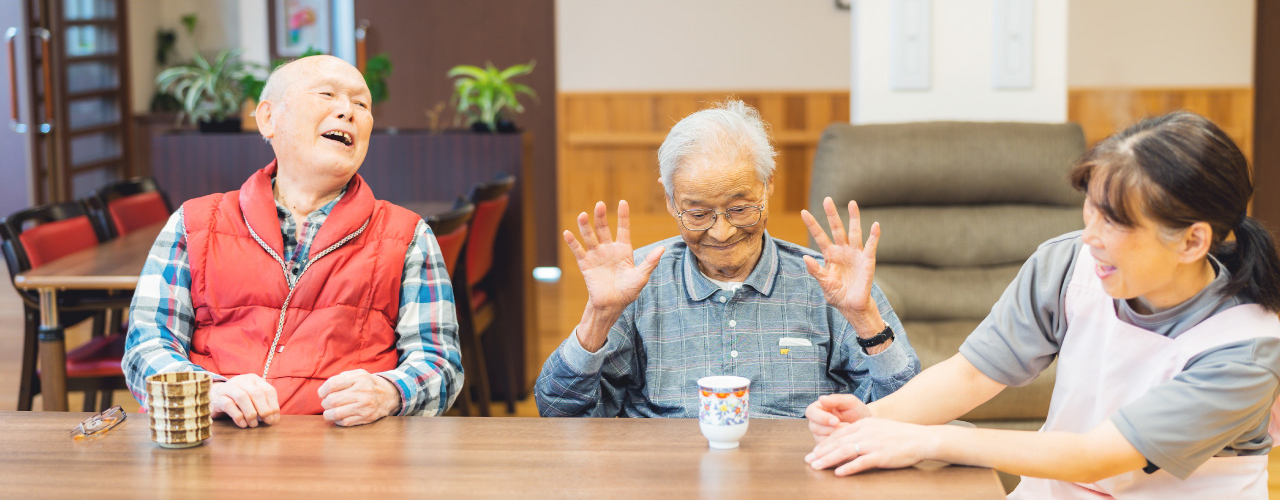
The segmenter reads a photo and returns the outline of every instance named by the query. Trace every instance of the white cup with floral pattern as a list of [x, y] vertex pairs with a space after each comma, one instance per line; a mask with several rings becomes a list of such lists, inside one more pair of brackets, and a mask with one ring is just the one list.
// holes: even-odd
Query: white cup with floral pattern
[[711, 376], [698, 379], [699, 397], [699, 420], [702, 433], [709, 440], [711, 449], [730, 449], [739, 447], [739, 440], [746, 434], [748, 426], [749, 379], [737, 376]]

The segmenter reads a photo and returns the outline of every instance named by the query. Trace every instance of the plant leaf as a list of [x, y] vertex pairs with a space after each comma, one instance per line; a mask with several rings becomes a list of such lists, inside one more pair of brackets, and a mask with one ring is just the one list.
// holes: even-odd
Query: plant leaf
[[466, 65], [458, 65], [449, 70], [446, 75], [451, 78], [458, 76], [468, 76], [477, 79], [483, 79], [486, 75], [485, 71], [478, 67]]

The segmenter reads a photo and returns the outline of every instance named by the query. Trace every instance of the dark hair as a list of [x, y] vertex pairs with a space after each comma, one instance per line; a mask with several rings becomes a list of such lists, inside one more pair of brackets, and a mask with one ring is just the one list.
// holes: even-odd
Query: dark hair
[[[1188, 112], [1175, 113], [1147, 119], [1100, 142], [1080, 159], [1070, 172], [1071, 184], [1086, 194], [1093, 205], [1114, 223], [1127, 227], [1137, 226], [1136, 214], [1140, 212], [1165, 228], [1182, 229], [1202, 220], [1212, 228], [1210, 252], [1231, 271], [1231, 279], [1222, 292], [1227, 296], [1242, 294], [1271, 312], [1280, 312], [1280, 261], [1272, 234], [1258, 222], [1245, 214], [1253, 189], [1248, 162], [1234, 142], [1216, 125], [1204, 117]], [[1226, 237], [1234, 232], [1234, 242]], [[1131, 199], [1130, 193], [1140, 195]]]

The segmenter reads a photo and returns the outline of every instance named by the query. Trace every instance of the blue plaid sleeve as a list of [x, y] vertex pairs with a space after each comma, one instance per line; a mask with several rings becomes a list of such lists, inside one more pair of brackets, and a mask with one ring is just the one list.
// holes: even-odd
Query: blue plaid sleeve
[[432, 232], [425, 222], [420, 220], [415, 230], [416, 235], [406, 253], [403, 271], [398, 322], [396, 328], [399, 363], [396, 369], [378, 373], [396, 386], [401, 394], [401, 406], [398, 415], [421, 415], [430, 416], [442, 414], [452, 406], [463, 384], [463, 379], [454, 296], [441, 251]]
[[[145, 409], [146, 403], [145, 377], [159, 373], [206, 370], [190, 361], [189, 351], [194, 324], [194, 309], [191, 298], [191, 275], [187, 251], [182, 208], [171, 216], [150, 250], [131, 303], [125, 351], [121, 362], [129, 390]], [[221, 375], [213, 374], [215, 380], [226, 380]]]
[[534, 389], [535, 401], [542, 417], [615, 417], [622, 414], [627, 389], [641, 373], [638, 355], [635, 345], [634, 304], [629, 306], [610, 329], [605, 345], [595, 353], [587, 352], [578, 341], [575, 330], [546, 361]]

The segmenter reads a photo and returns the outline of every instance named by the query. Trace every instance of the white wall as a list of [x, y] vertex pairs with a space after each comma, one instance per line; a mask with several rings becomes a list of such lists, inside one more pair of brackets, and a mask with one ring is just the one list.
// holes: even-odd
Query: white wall
[[1255, 25], [1255, 0], [1071, 0], [1069, 9], [1071, 21], [1069, 32], [1068, 84], [1072, 87], [1145, 87], [1252, 86]]
[[932, 0], [931, 86], [926, 90], [892, 90], [890, 79], [890, 28], [891, 4], [889, 0], [854, 0], [855, 12], [851, 21], [856, 38], [854, 43], [851, 110], [853, 123], [878, 123], [945, 120], [1062, 122], [1066, 120], [1067, 20], [1067, 0], [1037, 0], [1034, 4], [1035, 11], [1034, 68], [1032, 88], [1024, 90], [996, 90], [992, 83], [992, 48], [993, 2], [989, 0]]
[[560, 91], [771, 90], [842, 89], [849, 88], [850, 30], [848, 11], [838, 10], [831, 0], [650, 0], [642, 1], [558, 0], [556, 4], [558, 87]]

